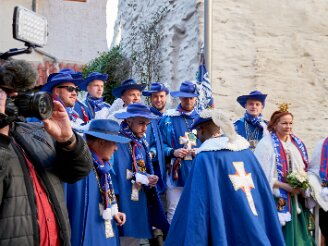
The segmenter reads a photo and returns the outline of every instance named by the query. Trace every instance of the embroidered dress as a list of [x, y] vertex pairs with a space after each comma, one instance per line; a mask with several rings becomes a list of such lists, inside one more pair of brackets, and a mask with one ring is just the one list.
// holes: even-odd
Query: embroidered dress
[[[78, 245], [119, 245], [119, 235], [116, 223], [113, 218], [111, 221], [111, 225], [114, 233], [114, 237], [106, 237], [106, 225], [101, 212], [100, 206], [112, 208], [113, 209], [112, 214], [117, 213], [117, 206], [115, 197], [108, 197], [104, 198], [103, 193], [100, 192], [99, 184], [106, 189], [112, 190], [110, 182], [106, 184], [104, 180], [100, 181], [101, 179], [97, 173], [97, 166], [99, 166], [99, 161], [94, 153], [93, 154], [94, 165], [96, 169], [90, 172], [87, 177], [73, 184], [65, 184], [64, 188], [65, 188], [66, 201], [68, 210], [71, 227], [71, 245]], [[105, 163], [104, 167], [107, 171], [102, 172], [108, 174], [109, 164]], [[110, 176], [106, 177], [110, 180]], [[112, 194], [113, 190], [109, 193]]]
[[[166, 240], [164, 245], [218, 245], [222, 246], [235, 245], [284, 245], [283, 237], [269, 185], [253, 153], [248, 149], [249, 145], [244, 138], [239, 137], [233, 143], [229, 143], [226, 137], [207, 139], [197, 151], [195, 162], [185, 185]], [[241, 174], [242, 179], [238, 178]]]
[[[280, 141], [281, 144], [279, 148], [275, 139], [276, 135], [271, 134], [264, 137], [262, 139], [258, 144], [254, 152], [261, 165], [264, 172], [269, 182], [276, 201], [276, 206], [279, 217], [281, 223], [286, 245], [313, 245], [314, 241], [310, 231], [307, 229], [310, 222], [310, 213], [304, 205], [304, 198], [300, 194], [295, 200], [295, 196], [281, 189], [273, 188], [274, 183], [279, 180], [279, 181], [284, 182], [288, 170], [296, 171], [305, 169], [307, 164], [306, 155], [307, 157], [305, 146], [295, 137], [291, 135], [286, 142]], [[283, 155], [285, 155], [286, 164], [287, 166], [283, 169], [283, 164]], [[276, 152], [278, 148], [280, 152]]]
[[267, 122], [263, 119], [261, 114], [259, 117], [256, 117], [249, 115], [246, 111], [244, 117], [234, 122], [236, 132], [240, 135], [242, 136], [249, 141], [251, 150], [254, 151], [257, 144], [262, 138], [264, 135], [268, 134], [267, 127]]

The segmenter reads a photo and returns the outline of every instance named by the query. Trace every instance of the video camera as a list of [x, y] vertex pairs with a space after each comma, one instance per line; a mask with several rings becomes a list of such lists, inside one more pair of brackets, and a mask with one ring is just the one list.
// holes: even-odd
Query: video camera
[[17, 96], [8, 97], [6, 104], [6, 112], [7, 117], [5, 120], [9, 123], [16, 121], [19, 116], [30, 117], [35, 117], [42, 120], [45, 119], [50, 118], [53, 112], [54, 105], [51, 96], [45, 92], [39, 92], [35, 93], [31, 90], [36, 80], [37, 76], [30, 65], [26, 61], [12, 60], [8, 60], [8, 58], [17, 55], [31, 53], [34, 48], [38, 47], [42, 47], [46, 44], [48, 32], [47, 27], [47, 22], [46, 18], [32, 11], [17, 5], [14, 10], [13, 21], [13, 38], [20, 41], [24, 42], [26, 47], [21, 49], [14, 48], [4, 53], [0, 53], [0, 59], [6, 60], [4, 64], [0, 67], [0, 88], [2, 89], [8, 94], [13, 91], [18, 92]]

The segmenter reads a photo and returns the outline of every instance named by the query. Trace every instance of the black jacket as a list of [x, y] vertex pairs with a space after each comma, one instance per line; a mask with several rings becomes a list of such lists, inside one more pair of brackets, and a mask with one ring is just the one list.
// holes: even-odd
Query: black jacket
[[0, 134], [0, 245], [39, 245], [39, 230], [37, 216], [37, 211], [34, 191], [32, 182], [27, 165], [19, 147], [14, 143], [16, 142], [24, 151], [32, 163], [52, 205], [59, 227], [61, 245], [70, 245], [70, 230], [67, 211], [64, 201], [64, 194], [61, 181], [69, 183], [73, 183], [87, 175], [92, 167], [92, 160], [87, 146], [82, 138], [76, 134], [77, 144], [74, 150], [69, 151], [59, 147], [56, 143], [44, 129], [40, 124], [26, 123], [16, 123], [10, 137], [5, 136]]

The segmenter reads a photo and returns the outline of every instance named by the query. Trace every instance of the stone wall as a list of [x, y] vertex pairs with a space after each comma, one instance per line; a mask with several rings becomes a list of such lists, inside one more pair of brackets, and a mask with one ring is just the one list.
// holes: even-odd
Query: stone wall
[[290, 110], [294, 115], [294, 132], [304, 141], [311, 153], [316, 141], [328, 135], [328, 83], [327, 78], [328, 72], [327, 68], [328, 64], [327, 54], [328, 48], [328, 18], [326, 14], [328, 9], [328, 2], [316, 0], [308, 1], [287, 1], [251, 0], [237, 1], [213, 0], [213, 52], [212, 82], [214, 89], [216, 106], [229, 112], [231, 118], [235, 119], [241, 116], [244, 111], [235, 100], [238, 95], [247, 94], [251, 91], [256, 89], [268, 94], [264, 115], [268, 119], [272, 113], [277, 108], [276, 103], [291, 102]]
[[146, 0], [148, 1], [129, 0], [127, 1], [120, 1], [119, 10], [118, 25], [120, 25], [122, 38], [121, 42], [123, 49], [127, 56], [131, 56], [132, 50], [138, 50], [144, 48], [140, 46], [140, 35], [136, 35], [137, 41], [137, 45], [131, 48], [131, 40], [132, 32], [141, 25], [151, 23], [154, 15], [161, 9], [166, 8], [163, 18], [160, 24], [160, 33], [162, 40], [160, 44], [161, 66], [161, 81], [170, 85], [173, 90], [178, 89], [181, 82], [185, 80], [194, 80], [198, 64], [199, 54], [201, 45], [201, 41], [199, 37], [199, 26], [201, 2], [190, 0], [181, 0], [177, 1], [173, 0], [164, 1]]

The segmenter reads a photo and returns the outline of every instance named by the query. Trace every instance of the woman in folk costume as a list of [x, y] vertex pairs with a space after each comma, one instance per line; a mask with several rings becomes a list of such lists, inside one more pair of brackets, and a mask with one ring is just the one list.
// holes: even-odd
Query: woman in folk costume
[[[313, 152], [312, 159], [308, 168], [309, 180], [312, 189], [311, 194], [313, 198], [318, 204], [320, 206], [319, 213], [319, 223], [322, 234], [324, 237], [327, 245], [328, 239], [328, 137], [319, 141], [316, 145]], [[321, 235], [316, 233], [316, 237]], [[316, 214], [316, 220], [317, 218], [317, 212]]]
[[72, 184], [66, 184], [65, 188], [66, 196], [66, 201], [69, 214], [71, 229], [71, 244], [75, 246], [78, 245], [110, 245], [115, 246], [120, 245], [117, 225], [122, 226], [125, 222], [127, 216], [123, 213], [119, 212], [112, 181], [110, 173], [111, 165], [109, 161], [113, 153], [117, 148], [117, 143], [128, 143], [130, 139], [118, 135], [120, 127], [116, 121], [104, 119], [95, 119], [90, 122], [89, 127], [84, 134], [92, 156], [93, 162], [93, 169], [86, 178]]
[[310, 229], [309, 225], [314, 225], [310, 219], [311, 214], [308, 209], [304, 207], [304, 196], [307, 192], [303, 189], [297, 188], [293, 188], [287, 181], [287, 175], [292, 172], [306, 175], [305, 171], [308, 165], [308, 156], [304, 143], [292, 133], [293, 119], [293, 115], [288, 110], [288, 104], [283, 104], [279, 106], [279, 110], [273, 113], [269, 122], [268, 127], [270, 134], [264, 137], [258, 144], [254, 152], [260, 163], [273, 191], [275, 197], [278, 216], [281, 223], [286, 245], [311, 245], [315, 244]]

